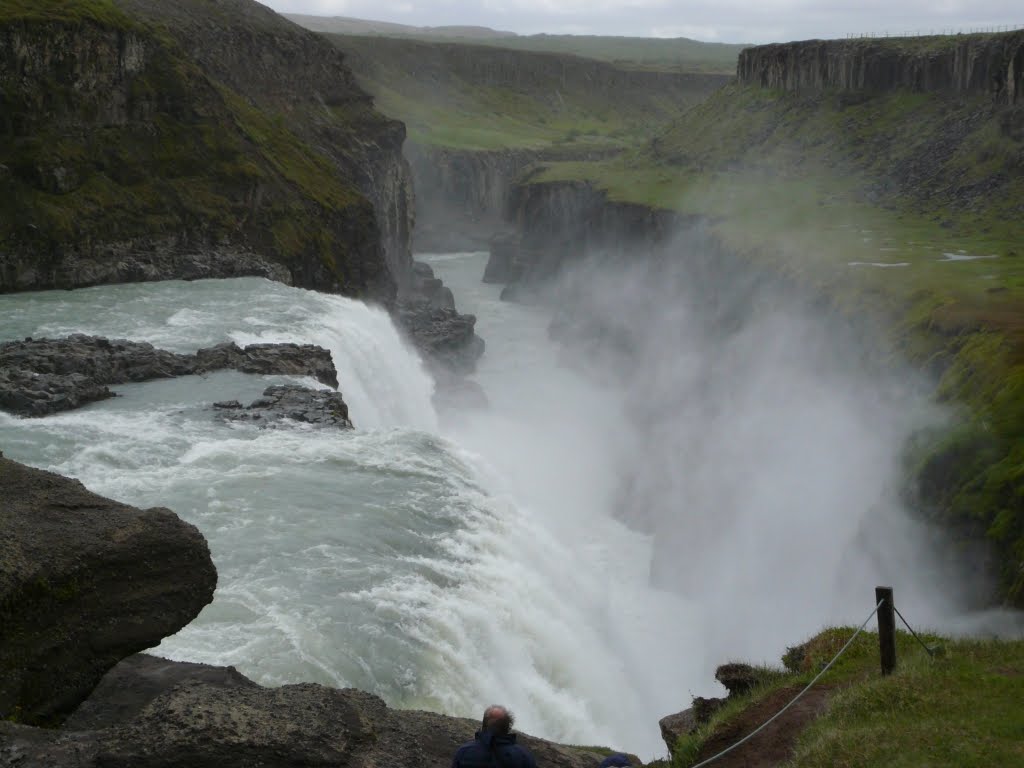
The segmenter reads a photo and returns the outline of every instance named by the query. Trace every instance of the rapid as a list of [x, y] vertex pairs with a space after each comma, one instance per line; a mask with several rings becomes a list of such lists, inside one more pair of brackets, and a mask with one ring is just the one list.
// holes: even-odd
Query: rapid
[[[497, 301], [498, 287], [481, 285], [483, 254], [433, 256], [434, 265], [456, 291], [461, 307], [479, 314], [478, 329], [489, 345], [477, 375], [492, 405], [489, 409], [438, 414], [431, 402], [434, 382], [383, 311], [358, 302], [254, 279], [136, 284], [0, 297], [3, 338], [54, 337], [78, 332], [147, 342], [180, 353], [228, 340], [313, 342], [331, 350], [356, 429], [348, 433], [307, 428], [269, 429], [218, 422], [209, 406], [220, 399], [254, 400], [268, 384], [286, 379], [228, 372], [115, 387], [119, 397], [44, 419], [21, 419], [0, 413], [0, 445], [7, 457], [80, 479], [90, 490], [136, 506], [168, 506], [206, 535], [220, 577], [214, 601], [187, 627], [152, 651], [169, 658], [233, 666], [263, 685], [308, 681], [371, 690], [393, 706], [423, 708], [475, 718], [486, 704], [502, 701], [516, 712], [521, 730], [571, 743], [608, 743], [648, 756], [664, 753], [656, 720], [688, 703], [686, 693], [704, 672], [701, 654], [678, 652], [697, 645], [694, 608], [649, 586], [650, 537], [631, 531], [610, 514], [617, 434], [626, 434], [617, 398], [559, 365], [557, 348], [547, 338], [547, 320], [535, 310]], [[588, 434], [575, 430], [581, 422], [594, 425]]]

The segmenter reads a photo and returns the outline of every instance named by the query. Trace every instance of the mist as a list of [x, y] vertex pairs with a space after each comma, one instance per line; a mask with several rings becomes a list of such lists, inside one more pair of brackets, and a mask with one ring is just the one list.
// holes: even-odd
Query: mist
[[[868, 322], [849, 318], [720, 251], [702, 231], [681, 234], [657, 253], [590, 253], [545, 290], [545, 303], [557, 307], [551, 326], [563, 364], [582, 376], [538, 391], [537, 371], [506, 371], [485, 385], [513, 392], [522, 444], [500, 440], [516, 487], [564, 494], [558, 503], [600, 509], [650, 538], [649, 587], [677, 595], [699, 614], [700, 648], [687, 648], [710, 669], [731, 659], [777, 663], [784, 650], [832, 623], [859, 625], [872, 609], [875, 585], [893, 586], [900, 610], [919, 627], [953, 630], [988, 586], [981, 568], [965, 566], [949, 536], [930, 527], [908, 509], [904, 461], [908, 440], [922, 429], [942, 423], [948, 415], [929, 401], [930, 384], [917, 372], [880, 351]], [[600, 405], [579, 381], [604, 393]]]

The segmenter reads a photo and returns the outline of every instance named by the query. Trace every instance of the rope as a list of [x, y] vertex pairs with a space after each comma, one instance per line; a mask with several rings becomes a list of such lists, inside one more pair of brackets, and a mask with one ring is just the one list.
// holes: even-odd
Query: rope
[[934, 649], [925, 644], [923, 640], [918, 635], [903, 616], [895, 605], [893, 605], [894, 610], [904, 624], [914, 637], [930, 656], [934, 656]]
[[777, 713], [751, 733], [736, 743], [715, 755], [691, 767], [692, 768], [700, 768], [707, 765], [735, 749], [755, 736], [785, 712], [813, 686], [843, 654], [862, 631], [881, 606], [886, 601], [882, 598], [861, 625], [843, 647], [823, 669], [788, 703]]

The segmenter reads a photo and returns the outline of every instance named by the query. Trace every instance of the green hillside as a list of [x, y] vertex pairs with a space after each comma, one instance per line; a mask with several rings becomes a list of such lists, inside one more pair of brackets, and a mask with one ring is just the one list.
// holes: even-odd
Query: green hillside
[[374, 95], [377, 107], [389, 116], [406, 122], [410, 138], [416, 143], [468, 150], [523, 149], [554, 149], [584, 151], [609, 151], [637, 145], [729, 80], [717, 75], [687, 75], [629, 70], [604, 62], [568, 55], [526, 53], [474, 44], [353, 36], [327, 35], [343, 52], [363, 87]]
[[473, 45], [483, 45], [519, 51], [577, 55], [629, 67], [677, 72], [734, 75], [738, 54], [747, 45], [704, 42], [686, 38], [667, 38], [579, 35], [558, 35], [546, 34], [522, 35], [481, 27], [422, 27], [341, 17], [325, 17], [297, 14], [286, 14], [294, 22], [316, 32], [352, 36], [376, 36], [426, 42], [456, 42]]
[[684, 38], [664, 38], [538, 34], [538, 35], [474, 39], [473, 43], [524, 51], [572, 54], [609, 62], [628, 67], [692, 73], [734, 74], [738, 53], [747, 46], [742, 44], [710, 43]]

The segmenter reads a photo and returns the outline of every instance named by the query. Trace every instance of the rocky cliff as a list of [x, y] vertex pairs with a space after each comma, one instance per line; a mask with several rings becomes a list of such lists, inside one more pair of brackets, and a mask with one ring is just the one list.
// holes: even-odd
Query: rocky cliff
[[417, 196], [417, 226], [413, 237], [417, 247], [423, 250], [462, 249], [485, 249], [491, 237], [506, 227], [505, 221], [514, 203], [509, 199], [518, 181], [534, 164], [547, 161], [574, 160], [593, 160], [618, 153], [617, 149], [605, 150], [514, 149], [474, 151], [409, 142], [406, 146]]
[[408, 233], [410, 224], [408, 170], [401, 154], [404, 128], [373, 111], [370, 98], [357, 87], [336, 48], [251, 1], [233, 0], [212, 4], [191, 0], [170, 4], [133, 0], [103, 1], [34, 8], [18, 4], [0, 14], [0, 173], [0, 290], [22, 290], [171, 277], [216, 277], [252, 273], [286, 280], [300, 286], [392, 301], [397, 283], [409, 273]]
[[967, 95], [991, 95], [998, 103], [1015, 104], [1024, 98], [1024, 30], [1004, 34], [880, 39], [819, 40], [751, 47], [740, 53], [736, 75], [741, 84], [792, 91], [820, 91], [825, 89], [883, 91], [906, 89], [917, 91]]
[[331, 35], [364, 87], [375, 95], [382, 111], [409, 124], [411, 138], [406, 147], [417, 194], [417, 246], [426, 249], [478, 247], [501, 226], [509, 189], [524, 170], [537, 161], [590, 160], [611, 156], [657, 132], [658, 128], [726, 83], [729, 76], [631, 68], [575, 55], [518, 50], [474, 44]]

